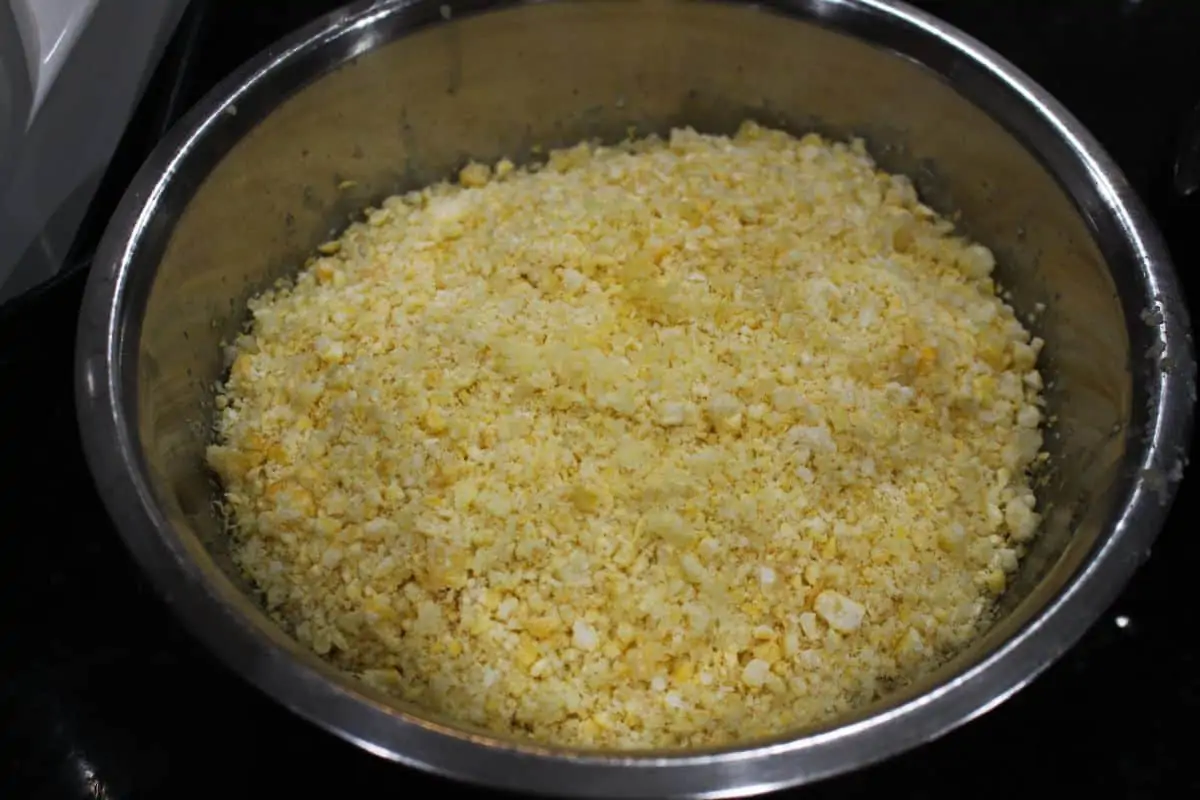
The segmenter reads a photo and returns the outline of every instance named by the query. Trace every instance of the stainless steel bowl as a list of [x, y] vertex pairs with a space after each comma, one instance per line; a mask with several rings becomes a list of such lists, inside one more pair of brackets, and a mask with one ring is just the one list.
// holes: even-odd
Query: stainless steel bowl
[[[1148, 551], [1167, 513], [1189, 441], [1195, 370], [1185, 305], [1165, 247], [1142, 206], [1107, 155], [1071, 115], [999, 55], [937, 20], [892, 0], [782, 0], [752, 6], [705, 2], [508, 3], [482, 14], [484, 3], [386, 0], [338, 11], [282, 41], [224, 82], [170, 134], [139, 173], [111, 223], [93, 268], [80, 321], [77, 371], [80, 424], [95, 480], [130, 549], [189, 628], [231, 667], [293, 711], [377, 754], [418, 767], [497, 787], [585, 796], [727, 796], [759, 792], [851, 770], [931, 739], [996, 705], [1058, 658], [1106, 608]], [[682, 123], [713, 131], [729, 130], [745, 116], [800, 131], [863, 135], [884, 167], [913, 175], [925, 196], [999, 254], [999, 276], [1022, 315], [1044, 308], [1033, 325], [1044, 338], [1053, 466], [1041, 490], [1045, 528], [1001, 604], [1002, 617], [978, 643], [924, 683], [896, 693], [838, 725], [718, 750], [646, 753], [582, 752], [506, 741], [421, 714], [341, 675], [300, 647], [266, 617], [228, 559], [201, 453], [210, 429], [212, 385], [222, 374], [221, 342], [240, 329], [246, 298], [293, 269], [354, 210], [395, 191], [445, 176], [467, 158], [528, 157], [532, 144], [568, 144], [590, 136], [620, 138], [630, 123], [647, 132]]]

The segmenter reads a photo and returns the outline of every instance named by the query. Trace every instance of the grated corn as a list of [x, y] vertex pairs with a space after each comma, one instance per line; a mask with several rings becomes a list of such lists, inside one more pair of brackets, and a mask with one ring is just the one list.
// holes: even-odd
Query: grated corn
[[1039, 346], [995, 292], [992, 254], [922, 207], [909, 180], [879, 171], [862, 146], [788, 135], [747, 122], [733, 139], [676, 129], [668, 138], [557, 150], [538, 168], [471, 164], [449, 182], [389, 199], [316, 255], [308, 270], [251, 301], [252, 324], [236, 344], [207, 459], [223, 482], [236, 560], [267, 598], [268, 608], [299, 640], [335, 664], [415, 704], [491, 730], [580, 746], [685, 746], [728, 742], [831, 718], [916, 675], [973, 638], [1039, 522], [1027, 471], [1041, 448]]

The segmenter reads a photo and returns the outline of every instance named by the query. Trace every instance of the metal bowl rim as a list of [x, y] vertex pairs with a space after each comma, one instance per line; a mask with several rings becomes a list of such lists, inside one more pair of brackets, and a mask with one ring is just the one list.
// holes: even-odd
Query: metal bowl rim
[[[428, 0], [375, 0], [330, 13], [279, 41], [221, 82], [160, 143], [127, 190], [98, 249], [81, 308], [76, 359], [77, 414], [86, 456], [102, 497], [128, 548], [185, 625], [229, 666], [296, 713], [378, 755], [449, 776], [510, 789], [594, 796], [643, 796], [651, 793], [711, 797], [738, 796], [785, 787], [865, 766], [940, 735], [995, 706], [1034, 678], [1078, 639], [1112, 601], [1147, 554], [1166, 517], [1178, 481], [1162, 480], [1186, 454], [1192, 420], [1194, 361], [1187, 313], [1169, 255], [1155, 226], [1114, 163], [1081, 124], [1043, 89], [989, 48], [942, 21], [895, 0], [838, 0], [842, 4], [939, 39], [1019, 95], [1068, 145], [1089, 172], [1096, 193], [1126, 233], [1126, 243], [1140, 256], [1143, 287], [1159, 303], [1156, 328], [1163, 351], [1155, 366], [1148, 431], [1125, 458], [1138, 469], [1115, 522], [1062, 591], [1000, 648], [943, 684], [918, 697], [847, 725], [767, 743], [699, 752], [602, 754], [492, 740], [407, 717], [331, 678], [332, 671], [302, 663], [225, 600], [220, 580], [195, 562], [157, 504], [137, 442], [136, 424], [123, 385], [128, 333], [138, 328], [127, 301], [131, 279], [151, 281], [154, 273], [133, 274], [139, 246], [168, 186], [217, 120], [236, 111], [237, 100], [287, 65], [310, 58], [333, 40], [432, 3]], [[815, 4], [801, 0], [779, 0], [775, 5], [803, 12]]]

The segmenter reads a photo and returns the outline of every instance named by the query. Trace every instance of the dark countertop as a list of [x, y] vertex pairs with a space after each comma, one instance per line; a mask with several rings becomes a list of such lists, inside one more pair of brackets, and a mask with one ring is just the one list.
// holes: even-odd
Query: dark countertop
[[[77, 441], [71, 385], [74, 320], [83, 282], [79, 270], [0, 310], [0, 504], [8, 519], [0, 536], [0, 798], [209, 798], [259, 793], [283, 797], [305, 791], [337, 796], [451, 790], [450, 784], [376, 759], [300, 721], [215, 663], [174, 621], [128, 557], [97, 499]], [[1154, 554], [1107, 616], [1060, 662], [1008, 703], [937, 742], [876, 767], [789, 794], [828, 798], [859, 792], [905, 798], [947, 797], [1008, 798], [1032, 791], [1078, 792], [1103, 797], [1200, 796], [1200, 776], [1184, 733], [1200, 712], [1200, 641], [1192, 632], [1194, 602], [1182, 588], [1193, 581], [1200, 548], [1187, 518], [1197, 482], [1190, 474]], [[1169, 167], [1182, 125], [1200, 96], [1200, 3], [1193, 0], [929, 0], [918, 4], [963, 27], [1013, 60], [1073, 110], [1113, 154], [1162, 224], [1191, 297], [1198, 290], [1193, 265], [1200, 256], [1200, 202], [1189, 206], [1168, 192]], [[195, 0], [148, 91], [76, 247], [82, 262], [137, 164], [168, 123], [233, 66], [334, 2], [240, 3], [235, 0]]]

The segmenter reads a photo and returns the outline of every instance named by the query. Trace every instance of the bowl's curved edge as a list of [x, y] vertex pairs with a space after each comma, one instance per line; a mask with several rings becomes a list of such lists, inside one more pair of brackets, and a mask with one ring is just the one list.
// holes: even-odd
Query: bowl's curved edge
[[[1157, 315], [1154, 324], [1161, 346], [1154, 365], [1148, 428], [1136, 453], [1140, 464], [1113, 532], [1064, 591], [1009, 642], [966, 671], [924, 695], [851, 724], [807, 736], [753, 747], [673, 755], [599, 755], [494, 742], [487, 748], [479, 737], [422, 724], [332, 681], [266, 638], [232, 608], [188, 556], [158, 509], [134, 441], [121, 360], [135, 354], [137, 329], [128, 328], [123, 312], [132, 289], [130, 267], [160, 198], [189, 152], [246, 92], [273, 70], [374, 19], [423, 11], [424, 18], [439, 12], [436, 4], [417, 0], [386, 0], [359, 4], [320, 19], [281, 41], [227, 78], [177, 125], [142, 168], [119, 205], [96, 256], [80, 313], [76, 362], [77, 412], [85, 453], [98, 489], [128, 548], [187, 627], [229, 666], [296, 713], [378, 755], [455, 778], [508, 789], [599, 797], [661, 795], [707, 797], [743, 796], [812, 781], [878, 761], [937, 737], [988, 710], [1025, 685], [1076, 641], [1114, 599], [1146, 555], [1167, 515], [1188, 450], [1195, 394], [1195, 364], [1187, 309], [1164, 243], [1140, 201], [1100, 146], [1066, 110], [1021, 72], [985, 46], [930, 16], [891, 0], [850, 0], [845, 4], [921, 30], [979, 64], [1035, 108], [1082, 159], [1139, 256], [1143, 282]], [[799, 1], [772, 4], [820, 17], [819, 3]]]

